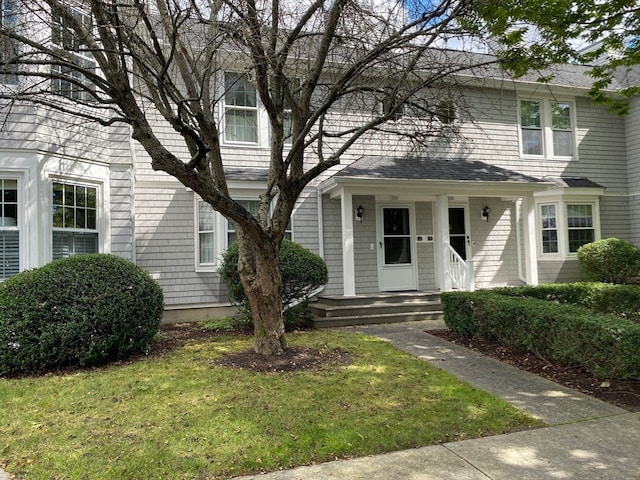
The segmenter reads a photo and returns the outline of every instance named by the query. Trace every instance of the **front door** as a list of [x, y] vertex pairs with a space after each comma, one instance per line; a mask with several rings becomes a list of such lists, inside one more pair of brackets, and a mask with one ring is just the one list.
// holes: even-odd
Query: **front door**
[[467, 260], [467, 248], [468, 242], [466, 230], [465, 209], [464, 207], [449, 207], [449, 242], [452, 247], [460, 256], [463, 260]]
[[413, 250], [413, 209], [409, 206], [380, 206], [379, 211], [379, 281], [381, 291], [415, 290], [417, 287], [415, 254]]

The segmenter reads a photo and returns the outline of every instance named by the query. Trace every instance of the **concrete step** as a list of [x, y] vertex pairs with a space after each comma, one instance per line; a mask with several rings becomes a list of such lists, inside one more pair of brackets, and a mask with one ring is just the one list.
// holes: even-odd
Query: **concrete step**
[[355, 325], [432, 320], [440, 322], [443, 318], [439, 296], [438, 292], [399, 292], [395, 293], [382, 293], [347, 297], [341, 296], [321, 296], [311, 306], [313, 313], [312, 326], [316, 328], [322, 328]]
[[398, 314], [387, 314], [371, 316], [370, 315], [358, 316], [332, 317], [313, 317], [310, 325], [314, 328], [326, 328], [347, 326], [373, 324], [394, 323], [413, 321], [431, 321], [438, 322], [443, 319], [443, 315], [441, 311], [434, 311], [430, 312], [417, 312]]

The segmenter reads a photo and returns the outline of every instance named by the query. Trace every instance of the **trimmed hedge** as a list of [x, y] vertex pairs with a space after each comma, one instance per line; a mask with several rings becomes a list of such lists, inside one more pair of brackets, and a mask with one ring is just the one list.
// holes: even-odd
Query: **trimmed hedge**
[[640, 323], [640, 285], [621, 285], [606, 283], [577, 282], [568, 284], [555, 284], [541, 285], [534, 287], [519, 287], [495, 289], [494, 292], [510, 296], [522, 296], [557, 302], [578, 305], [588, 308], [596, 312], [616, 315]]
[[[295, 326], [301, 316], [307, 315], [309, 296], [317, 289], [325, 285], [328, 280], [328, 270], [323, 259], [309, 250], [294, 242], [284, 239], [279, 252], [279, 267], [283, 284], [283, 297], [282, 302], [285, 315], [285, 325], [289, 327]], [[228, 289], [230, 299], [233, 304], [238, 305], [246, 318], [250, 319], [250, 308], [242, 285], [237, 267], [238, 261], [238, 244], [234, 241], [223, 254], [223, 259], [219, 272]]]
[[145, 351], [158, 330], [163, 311], [163, 294], [161, 288], [145, 271], [123, 258], [104, 254], [75, 256], [55, 261], [36, 269], [19, 273], [0, 284], [0, 375], [36, 373], [68, 365], [90, 366], [124, 358], [135, 352]]
[[514, 297], [491, 291], [471, 292], [443, 292], [441, 296], [446, 325], [453, 330], [460, 333], [495, 340], [504, 345], [525, 349], [551, 361], [566, 365], [579, 364], [600, 378], [640, 378], [640, 324], [611, 315], [597, 313], [582, 306], [563, 304], [527, 297]]

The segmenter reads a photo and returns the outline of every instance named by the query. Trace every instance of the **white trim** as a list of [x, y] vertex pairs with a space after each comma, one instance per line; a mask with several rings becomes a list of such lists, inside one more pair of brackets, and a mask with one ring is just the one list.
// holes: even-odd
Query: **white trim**
[[341, 204], [342, 240], [343, 268], [343, 294], [346, 296], [356, 296], [355, 266], [354, 241], [353, 216], [353, 207], [352, 194], [342, 190], [340, 194]]
[[[530, 96], [522, 95], [518, 95], [517, 100], [517, 120], [518, 132], [519, 154], [520, 158], [524, 160], [578, 160], [577, 122], [576, 103], [575, 98], [559, 97], [553, 97], [541, 95]], [[532, 154], [524, 154], [523, 149], [521, 106], [522, 101], [540, 102], [540, 117], [542, 141], [542, 154], [538, 155]], [[570, 109], [571, 134], [572, 148], [572, 156], [567, 156], [555, 155], [553, 148], [553, 139], [552, 112], [551, 103], [565, 103], [569, 105]]]

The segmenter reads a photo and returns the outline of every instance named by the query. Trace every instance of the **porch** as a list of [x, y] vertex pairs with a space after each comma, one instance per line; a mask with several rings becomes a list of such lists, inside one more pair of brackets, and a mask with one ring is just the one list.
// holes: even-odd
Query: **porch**
[[330, 284], [326, 291], [329, 295], [350, 297], [397, 291], [429, 291], [468, 290], [510, 284], [537, 284], [537, 271], [533, 193], [548, 188], [548, 182], [480, 162], [406, 158], [366, 157], [346, 167], [321, 185], [319, 198], [321, 215], [322, 252], [330, 270]]

